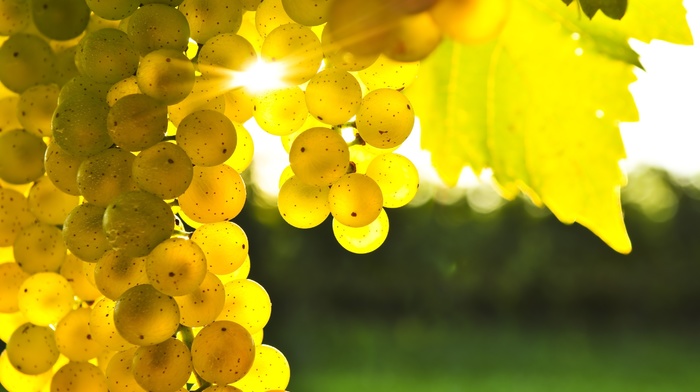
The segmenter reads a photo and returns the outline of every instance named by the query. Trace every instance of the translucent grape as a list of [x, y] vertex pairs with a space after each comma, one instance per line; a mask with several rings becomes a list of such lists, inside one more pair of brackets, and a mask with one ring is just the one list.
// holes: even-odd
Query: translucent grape
[[245, 327], [251, 334], [260, 331], [267, 323], [271, 315], [271, 303], [269, 295], [263, 287], [258, 283], [249, 279], [231, 281], [225, 284], [226, 298], [224, 308], [218, 319], [232, 321]]
[[38, 136], [23, 129], [14, 129], [0, 133], [0, 179], [13, 184], [24, 184], [35, 180], [44, 174], [44, 155], [47, 147], [43, 140]]
[[199, 245], [206, 257], [209, 271], [218, 275], [231, 273], [240, 267], [245, 260], [249, 250], [249, 244], [247, 236], [241, 227], [234, 222], [227, 221], [223, 222], [208, 223], [201, 226], [196, 229], [191, 236], [191, 240]]
[[63, 192], [54, 185], [48, 177], [44, 176], [36, 180], [29, 192], [28, 197], [29, 210], [36, 216], [39, 221], [49, 224], [56, 225], [62, 225], [71, 210], [77, 206], [79, 202], [78, 197]]
[[96, 366], [87, 362], [71, 362], [61, 367], [54, 375], [51, 381], [51, 392], [108, 392], [108, 388], [106, 378], [100, 369]]
[[258, 7], [262, 0], [241, 0], [242, 8], [247, 11], [255, 11]]
[[139, 54], [125, 33], [117, 29], [107, 28], [91, 32], [82, 39], [78, 46], [75, 59], [77, 67], [80, 73], [87, 76], [96, 81], [113, 84], [135, 73], [139, 62]]
[[193, 168], [191, 160], [180, 146], [167, 142], [162, 142], [142, 151], [134, 160], [132, 173], [135, 182], [141, 189], [154, 194], [163, 199], [172, 199], [183, 194], [192, 181], [193, 173]]
[[[73, 97], [60, 100], [52, 119], [52, 126], [54, 139], [57, 144], [68, 153], [77, 157], [85, 157], [93, 155], [110, 147], [113, 143], [107, 130], [107, 116], [109, 107], [104, 100], [104, 96], [89, 94], [80, 97]], [[68, 83], [62, 90], [61, 95], [66, 89]]]
[[77, 175], [77, 183], [82, 196], [90, 203], [101, 207], [105, 207], [116, 197], [127, 191], [138, 189], [132, 178], [131, 171], [135, 156], [129, 152], [118, 148], [110, 148], [85, 159], [80, 166]]
[[12, 313], [0, 313], [0, 339], [4, 342], [8, 342], [13, 332], [21, 325], [28, 322], [27, 318], [20, 312], [19, 311]]
[[197, 222], [204, 223], [220, 222], [232, 219], [238, 215], [242, 209], [246, 198], [246, 188], [240, 174], [226, 164], [210, 167], [195, 166], [193, 180], [188, 189], [178, 198], [180, 207], [185, 214]]
[[60, 269], [60, 274], [66, 278], [70, 283], [76, 296], [84, 301], [94, 301], [103, 295], [100, 292], [88, 278], [84, 273], [83, 264], [88, 264], [90, 263], [85, 263], [70, 252], [66, 257]]
[[243, 11], [239, 2], [221, 2], [206, 0], [185, 0], [179, 7], [179, 11], [183, 13], [189, 24], [191, 31], [190, 37], [199, 43], [203, 43], [218, 34], [227, 33], [235, 33], [239, 28], [241, 24]]
[[11, 91], [20, 93], [30, 87], [37, 85], [42, 85], [51, 83], [54, 76], [55, 56], [50, 46], [42, 39], [34, 35], [22, 33], [11, 35], [0, 47], [0, 82]]
[[105, 19], [112, 20], [119, 20], [124, 19], [133, 13], [139, 6], [141, 2], [138, 0], [114, 0], [110, 1], [100, 0], [86, 0], [88, 7], [97, 15]]
[[304, 229], [315, 227], [321, 224], [327, 218], [330, 213], [328, 200], [329, 186], [316, 186], [307, 184], [296, 176], [292, 176], [281, 187], [278, 198], [278, 208], [281, 215], [285, 221], [294, 227]]
[[254, 144], [251, 135], [243, 125], [238, 124], [236, 125], [237, 143], [236, 148], [230, 158], [224, 163], [229, 166], [230, 166], [239, 173], [242, 173], [251, 165], [254, 153]]
[[147, 392], [136, 381], [132, 369], [132, 363], [134, 355], [137, 349], [136, 347], [131, 347], [133, 348], [116, 353], [110, 360], [105, 373], [109, 389], [110, 392]]
[[335, 219], [347, 226], [354, 227], [360, 227], [368, 225], [378, 217], [382, 210], [383, 200], [381, 190], [375, 181], [368, 176], [358, 173], [351, 173], [344, 176], [334, 183], [329, 192], [328, 199], [331, 213]]
[[410, 85], [416, 78], [418, 74], [420, 64], [418, 61], [412, 62], [402, 62], [393, 60], [383, 55], [381, 55], [372, 65], [364, 69], [359, 72], [359, 77], [369, 90], [386, 89], [400, 90]]
[[267, 91], [255, 96], [254, 100], [253, 115], [257, 123], [262, 129], [271, 134], [279, 136], [287, 135], [296, 131], [303, 125], [308, 115], [308, 110], [305, 103], [304, 92], [297, 86]]
[[187, 48], [187, 44], [190, 36], [190, 28], [187, 20], [181, 12], [170, 6], [162, 4], [146, 4], [137, 9], [129, 18], [127, 29], [127, 33], [131, 41], [142, 56], [146, 56], [150, 52], [161, 49], [173, 49], [174, 52], [182, 52]]
[[7, 352], [3, 351], [0, 355], [0, 383], [8, 392], [41, 392], [45, 385], [49, 384], [52, 374], [51, 370], [35, 375], [30, 375], [22, 373], [13, 367], [8, 358]]
[[332, 1], [330, 0], [281, 0], [285, 11], [291, 19], [300, 24], [306, 26], [316, 26], [325, 23], [328, 10]]
[[241, 87], [236, 89], [231, 90], [224, 94], [225, 101], [226, 103], [225, 114], [233, 121], [240, 124], [244, 123], [253, 116], [254, 108], [254, 96], [245, 88]]
[[176, 237], [161, 242], [146, 258], [146, 272], [151, 285], [160, 291], [168, 295], [174, 296], [187, 295], [196, 290], [202, 282], [207, 272], [207, 261], [204, 253], [196, 243], [188, 239]]
[[53, 84], [47, 85], [39, 85], [28, 88], [21, 94], [17, 106], [18, 120], [26, 130], [41, 137], [52, 136], [51, 123], [51, 119], [56, 108], [59, 91], [58, 85]]
[[380, 247], [387, 237], [389, 229], [389, 221], [386, 213], [383, 208], [378, 217], [368, 225], [360, 227], [353, 227], [347, 226], [334, 219], [333, 222], [333, 232], [336, 239], [343, 248], [351, 252], [358, 254], [364, 254], [372, 252]]
[[390, 148], [398, 146], [405, 141], [413, 129], [415, 117], [412, 107], [408, 99], [399, 91], [388, 89], [379, 89], [368, 93], [364, 98], [356, 118], [357, 130], [364, 141], [377, 148]]
[[314, 116], [319, 120], [327, 124], [334, 125], [345, 123], [353, 117], [359, 109], [362, 98], [362, 91], [359, 83], [354, 76], [345, 71], [332, 69], [328, 69], [318, 73], [309, 81], [305, 93], [305, 100], [310, 114]]
[[396, 208], [401, 207], [409, 203], [413, 198], [417, 192], [419, 184], [418, 170], [408, 158], [398, 154], [386, 154], [379, 156], [372, 160], [367, 169], [366, 175], [375, 180], [382, 190], [384, 201], [384, 206], [390, 208]]
[[169, 392], [174, 391], [185, 385], [190, 376], [192, 369], [192, 363], [190, 353], [188, 348], [182, 341], [172, 338], [170, 338], [161, 343], [155, 345], [139, 347], [134, 354], [131, 368], [134, 378], [141, 387], [153, 392]]
[[142, 58], [137, 71], [137, 79], [140, 90], [147, 95], [166, 104], [171, 105], [179, 102], [185, 99], [193, 89], [195, 77], [194, 64], [180, 51], [172, 49], [160, 49], [149, 53]]
[[161, 141], [167, 129], [168, 123], [168, 112], [167, 105], [143, 94], [131, 94], [118, 99], [109, 110], [106, 122], [109, 135], [116, 145], [128, 151], [141, 151]]
[[295, 23], [291, 23], [277, 27], [266, 36], [260, 52], [261, 58], [269, 62], [282, 64], [282, 80], [293, 85], [301, 84], [311, 79], [317, 72], [320, 66], [323, 55], [320, 41], [310, 28]]
[[0, 246], [6, 247], [12, 245], [20, 232], [27, 226], [31, 224], [35, 221], [35, 217], [30, 212], [27, 199], [20, 193], [14, 190], [5, 188], [0, 188]]
[[59, 40], [66, 40], [77, 37], [85, 30], [90, 18], [90, 10], [84, 0], [32, 0], [30, 2], [32, 9], [32, 17], [34, 24], [41, 33], [50, 39]]
[[103, 104], [107, 94], [112, 84], [99, 82], [93, 80], [86, 76], [78, 74], [63, 85], [59, 93], [58, 103], [60, 104], [64, 101], [68, 100], [81, 99], [92, 101], [96, 103]]
[[[262, 43], [264, 39], [258, 31], [256, 23], [257, 12], [246, 12], [243, 14], [241, 26], [238, 31], [237, 34], [243, 37], [251, 43], [255, 49], [255, 51], [259, 53]], [[254, 5], [257, 7], [261, 0], [241, 0], [244, 2], [249, 1], [258, 2]], [[243, 5], [244, 9], [246, 6], [244, 3]]]
[[214, 321], [221, 312], [224, 306], [226, 296], [223, 284], [217, 276], [209, 271], [198, 288], [187, 295], [174, 297], [178, 304], [180, 312], [180, 324], [191, 327], [200, 327], [208, 324]]
[[257, 55], [255, 49], [249, 41], [239, 35], [230, 33], [216, 35], [206, 41], [200, 50], [198, 60], [198, 65], [200, 72], [207, 77], [217, 80], [229, 80], [232, 76], [232, 71], [236, 71], [241, 72], [246, 70], [257, 61]]
[[59, 86], [63, 86], [70, 80], [79, 75], [74, 59], [77, 48], [77, 44], [62, 50], [57, 50], [55, 54], [55, 69], [54, 82]]
[[81, 195], [77, 185], [77, 174], [82, 158], [74, 156], [65, 151], [56, 142], [51, 142], [48, 146], [45, 155], [44, 164], [47, 176], [58, 189], [67, 194], [76, 196]]
[[63, 225], [62, 234], [63, 241], [70, 252], [82, 260], [90, 262], [98, 260], [111, 246], [103, 229], [103, 216], [106, 208], [86, 203], [76, 207], [70, 212]]
[[161, 242], [170, 237], [174, 227], [174, 217], [170, 208], [163, 200], [152, 194], [141, 191], [131, 191], [118, 196], [106, 209], [103, 220], [103, 228], [112, 247], [120, 250], [129, 256], [145, 256]]
[[129, 257], [116, 250], [109, 250], [97, 261], [94, 271], [95, 284], [98, 290], [104, 295], [112, 300], [116, 300], [128, 289], [135, 286], [148, 283], [145, 265], [145, 259], [142, 257]]
[[227, 384], [235, 382], [244, 376], [252, 366], [255, 354], [255, 345], [250, 333], [242, 326], [233, 322], [225, 321], [216, 321], [204, 327], [194, 338], [191, 349], [192, 361], [194, 369], [203, 379], [216, 384]]
[[133, 346], [117, 332], [114, 322], [114, 312], [115, 302], [108, 298], [102, 298], [95, 303], [91, 312], [89, 324], [92, 336], [107, 349], [113, 351], [120, 351], [128, 349]]
[[102, 345], [93, 339], [89, 325], [91, 310], [90, 308], [80, 308], [71, 311], [63, 317], [56, 326], [55, 333], [56, 344], [60, 352], [72, 361], [86, 361], [96, 357], [103, 349]]
[[191, 93], [182, 101], [174, 105], [168, 107], [169, 120], [176, 128], [186, 116], [196, 111], [203, 110], [213, 110], [219, 112], [224, 113], [226, 109], [226, 100], [222, 91], [221, 82], [217, 80], [207, 78], [203, 76], [197, 76], [195, 80]]
[[115, 303], [114, 312], [114, 325], [121, 336], [131, 343], [138, 345], [151, 345], [160, 343], [171, 337], [176, 331], [179, 325], [179, 309], [175, 300], [171, 297], [160, 292], [150, 285], [146, 284], [133, 287], [124, 292]]
[[292, 169], [290, 165], [289, 165], [285, 167], [280, 175], [280, 177], [278, 183], [278, 187], [281, 189], [285, 182], [294, 176], [293, 170]]
[[18, 303], [20, 310], [28, 319], [32, 323], [36, 325], [46, 326], [50, 324], [55, 324], [65, 316], [72, 308], [74, 301], [74, 294], [72, 288], [66, 278], [59, 274], [54, 272], [39, 272], [32, 275], [25, 280], [20, 287], [18, 294]]
[[49, 370], [57, 360], [59, 356], [59, 351], [56, 345], [53, 330], [45, 326], [39, 326], [29, 323], [25, 323], [17, 328], [11, 336], [7, 344], [6, 351], [10, 362], [14, 368], [25, 374], [34, 375], [40, 374]]
[[63, 242], [61, 231], [58, 227], [44, 223], [38, 222], [27, 226], [21, 231], [14, 241], [13, 250], [15, 259], [25, 272], [32, 274], [37, 272], [58, 271], [66, 256], [66, 247]]
[[293, 143], [289, 154], [290, 164], [296, 176], [305, 183], [316, 186], [327, 186], [332, 184], [347, 172], [349, 165], [349, 154], [347, 144], [339, 133], [330, 129], [317, 127], [305, 131], [298, 136]]
[[[23, 127], [18, 118], [18, 114], [19, 96], [13, 94], [13, 95], [0, 98], [0, 132]], [[252, 105], [251, 107], [251, 114], [252, 112]]]
[[253, 365], [248, 373], [234, 385], [242, 390], [252, 392], [278, 390], [285, 390], [289, 383], [290, 377], [290, 370], [288, 361], [282, 353], [274, 347], [267, 345], [261, 345], [256, 347], [256, 353]]
[[22, 284], [30, 275], [23, 271], [18, 264], [10, 260], [4, 260], [0, 266], [0, 313], [11, 313], [19, 311], [18, 301], [17, 300], [19, 288]]
[[0, 36], [9, 36], [23, 31], [31, 22], [31, 15], [28, 1], [24, 0], [2, 0], [0, 3]]
[[294, 22], [287, 14], [285, 11], [281, 0], [262, 0], [257, 7], [255, 14], [255, 21], [257, 30], [262, 37], [266, 37], [270, 32], [279, 26]]
[[124, 97], [128, 95], [139, 94], [140, 92], [138, 85], [137, 79], [135, 75], [131, 75], [117, 82], [110, 87], [106, 96], [108, 105], [111, 107], [119, 100]]
[[177, 143], [187, 154], [194, 165], [205, 166], [214, 166], [224, 163], [233, 153], [236, 147], [236, 129], [232, 122], [222, 113], [211, 110], [201, 110], [192, 113], [183, 119], [178, 128], [176, 136]]
[[224, 275], [218, 275], [223, 285], [227, 283], [234, 280], [247, 279], [250, 271], [250, 259], [249, 255], [248, 255], [242, 265], [232, 273]]
[[441, 41], [442, 35], [440, 27], [431, 16], [428, 11], [411, 15], [404, 15], [392, 29], [386, 49], [384, 50], [384, 54], [391, 59], [404, 62], [415, 62], [426, 58], [431, 53], [432, 53]]

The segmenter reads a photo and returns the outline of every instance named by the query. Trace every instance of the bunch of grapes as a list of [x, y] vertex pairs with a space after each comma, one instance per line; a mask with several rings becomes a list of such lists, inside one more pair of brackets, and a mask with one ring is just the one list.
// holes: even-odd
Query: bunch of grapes
[[8, 344], [0, 359], [0, 383], [11, 392], [152, 391], [263, 392], [284, 390], [290, 380], [289, 366], [282, 352], [262, 342], [263, 330], [271, 315], [271, 301], [263, 286], [247, 278], [250, 267], [248, 239], [242, 228], [232, 221], [245, 205], [246, 188], [241, 175], [251, 163], [254, 143], [244, 124], [253, 121], [266, 132], [278, 136], [289, 154], [290, 165], [280, 178], [279, 210], [284, 220], [298, 228], [315, 227], [332, 215], [334, 235], [342, 246], [355, 253], [373, 252], [386, 238], [389, 225], [385, 209], [407, 205], [418, 189], [418, 173], [410, 160], [394, 152], [408, 137], [414, 125], [413, 107], [401, 91], [416, 77], [419, 61], [430, 53], [441, 39], [443, 10], [483, 1], [362, 0], [361, 5], [348, 0], [0, 0], [0, 256], [0, 338]]

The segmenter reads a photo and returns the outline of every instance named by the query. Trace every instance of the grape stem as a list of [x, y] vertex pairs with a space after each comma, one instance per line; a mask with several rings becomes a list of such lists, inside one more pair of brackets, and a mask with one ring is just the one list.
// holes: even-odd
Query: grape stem
[[[187, 348], [191, 350], [192, 343], [194, 338], [194, 335], [191, 328], [181, 324], [178, 328], [178, 333], [180, 334], [182, 341], [186, 344]], [[200, 387], [192, 392], [201, 392], [212, 384], [201, 378], [201, 376], [193, 369], [194, 374], [198, 385]]]

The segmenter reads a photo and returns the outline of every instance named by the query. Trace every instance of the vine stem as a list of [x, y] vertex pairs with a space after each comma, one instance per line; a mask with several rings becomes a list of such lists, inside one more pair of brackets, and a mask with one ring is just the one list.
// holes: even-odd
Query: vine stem
[[[183, 342], [187, 347], [190, 351], [194, 337], [194, 335], [191, 328], [181, 324], [178, 328], [178, 332]], [[201, 392], [212, 384], [208, 382], [201, 378], [201, 376], [193, 369], [194, 374], [198, 385], [200, 387], [192, 392]]]

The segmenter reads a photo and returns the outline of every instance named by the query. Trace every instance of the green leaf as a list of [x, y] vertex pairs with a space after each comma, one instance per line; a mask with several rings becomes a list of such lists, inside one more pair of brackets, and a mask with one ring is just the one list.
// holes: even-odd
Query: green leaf
[[[468, 166], [477, 173], [489, 167], [504, 196], [513, 197], [522, 191], [536, 203], [545, 205], [564, 223], [580, 222], [618, 251], [626, 254], [632, 249], [624, 224], [619, 198], [620, 188], [627, 180], [618, 163], [626, 156], [617, 124], [622, 121], [637, 121], [638, 113], [628, 87], [635, 79], [634, 66], [641, 66], [638, 57], [627, 42], [630, 37], [645, 40], [659, 38], [684, 43], [692, 42], [681, 1], [637, 0], [630, 5], [627, 16], [621, 22], [599, 17], [592, 21], [578, 17], [577, 11], [556, 0], [514, 0], [509, 21], [500, 36], [492, 42], [479, 46], [466, 46], [445, 42], [422, 66], [418, 81], [408, 90], [422, 125], [422, 146], [431, 152], [434, 166], [447, 185], [455, 185], [463, 169]], [[663, 18], [642, 18], [654, 7]]]
[[[611, 18], [620, 20], [624, 16], [627, 9], [627, 0], [576, 0], [585, 14], [592, 19], [599, 9], [606, 15]], [[573, 0], [562, 0], [567, 5], [571, 4]]]

